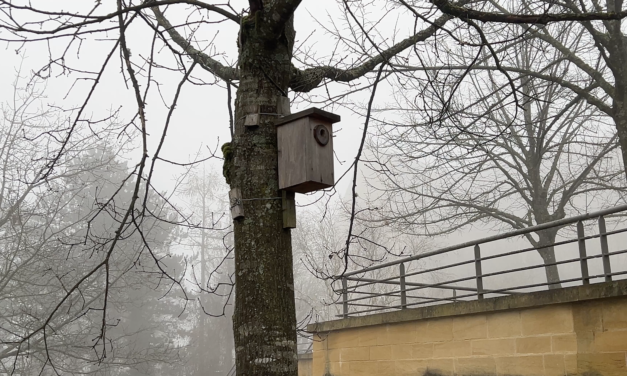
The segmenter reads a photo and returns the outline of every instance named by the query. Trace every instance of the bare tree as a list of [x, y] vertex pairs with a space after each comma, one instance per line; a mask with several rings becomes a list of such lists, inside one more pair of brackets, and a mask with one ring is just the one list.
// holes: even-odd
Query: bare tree
[[[233, 117], [232, 164], [227, 170], [231, 187], [239, 187], [246, 202], [246, 218], [234, 222], [236, 296], [235, 300], [234, 329], [237, 373], [247, 375], [296, 375], [296, 335], [291, 238], [290, 231], [282, 228], [282, 212], [277, 175], [276, 120], [280, 103], [284, 103], [289, 91], [303, 93], [332, 82], [347, 83], [365, 76], [379, 66], [371, 91], [382, 78], [382, 64], [400, 64], [405, 58], [398, 54], [413, 54], [411, 47], [437, 34], [451, 33], [441, 28], [455, 17], [445, 14], [434, 17], [432, 5], [419, 3], [410, 5], [401, 0], [402, 9], [411, 11], [415, 27], [403, 32], [404, 39], [397, 41], [394, 36], [383, 36], [384, 27], [377, 29], [378, 20], [362, 22], [366, 14], [359, 3], [342, 2], [347, 20], [352, 20], [347, 32], [353, 27], [361, 31], [354, 35], [355, 43], [347, 48], [348, 56], [331, 52], [328, 59], [312, 59], [315, 54], [295, 48], [294, 13], [301, 3], [297, 0], [248, 1], [249, 14], [239, 14], [228, 4], [216, 5], [197, 0], [102, 1], [80, 3], [82, 8], [65, 11], [47, 2], [18, 4], [4, 1], [0, 3], [0, 25], [8, 42], [53, 42], [57, 48], [50, 49], [49, 61], [39, 74], [59, 69], [88, 77], [92, 84], [78, 113], [78, 120], [89, 102], [113, 56], [119, 56], [125, 81], [136, 103], [134, 124], [141, 133], [141, 156], [137, 163], [132, 198], [126, 205], [117, 230], [111, 234], [106, 254], [113, 255], [125, 229], [139, 224], [135, 213], [147, 214], [145, 207], [156, 164], [166, 162], [159, 156], [163, 140], [152, 155], [148, 151], [147, 94], [154, 87], [153, 74], [155, 70], [181, 70], [182, 78], [174, 91], [161, 139], [165, 139], [182, 86], [191, 79], [191, 71], [197, 66], [207, 71], [213, 81], [222, 80], [228, 89], [237, 88]], [[238, 62], [231, 65], [220, 62], [211, 43], [198, 42], [197, 36], [203, 26], [212, 27], [217, 23], [226, 30], [232, 25], [231, 43], [237, 39], [238, 53], [225, 61]], [[100, 43], [106, 53], [97, 67], [88, 69], [72, 66], [70, 56], [88, 43]], [[108, 262], [103, 261], [88, 272], [85, 278], [105, 270], [105, 287], [109, 284]], [[596, 12], [587, 15], [587, 19], [621, 19], [626, 14]], [[545, 22], [575, 19], [569, 12], [565, 15], [543, 12]], [[258, 127], [249, 130], [244, 124], [246, 115], [260, 112]], [[143, 24], [154, 37], [150, 42], [132, 38]], [[390, 1], [383, 4], [382, 14], [388, 15], [398, 4]], [[161, 47], [172, 52], [173, 59], [158, 60]], [[342, 257], [346, 257], [354, 237], [349, 234]], [[295, 51], [304, 59], [299, 68], [293, 64]], [[65, 301], [78, 293], [79, 285], [68, 291]], [[171, 9], [183, 9], [186, 15], [176, 18]], [[143, 51], [131, 54], [130, 45]], [[44, 325], [34, 330], [39, 333], [48, 327]], [[106, 341], [104, 328], [99, 340]], [[106, 303], [101, 312], [106, 315]], [[360, 160], [360, 151], [354, 165]], [[63, 149], [56, 154], [63, 156]]]
[[[128, 232], [117, 254], [108, 261], [108, 289], [100, 288], [105, 270], [89, 275], [110, 238], [108, 232], [116, 223], [118, 206], [129, 198], [127, 165], [119, 160], [119, 153], [129, 146], [128, 140], [115, 144], [115, 136], [125, 128], [113, 117], [92, 123], [92, 132], [77, 131], [64, 143], [58, 141], [67, 128], [67, 117], [72, 115], [44, 102], [41, 80], [26, 80], [18, 75], [14, 83], [13, 100], [3, 104], [0, 124], [0, 294], [0, 373], [37, 374], [50, 365], [61, 373], [75, 373], [100, 363], [95, 371], [149, 368], [178, 360], [177, 348], [171, 336], [155, 336], [155, 327], [160, 326], [161, 333], [168, 332], [167, 320], [174, 321], [182, 308], [180, 302], [175, 305], [174, 312], [161, 309], [160, 316], [155, 312], [161, 303], [157, 300], [168, 288], [145, 247], [152, 247], [156, 253], [167, 248], [171, 226], [150, 219], [141, 225], [142, 234]], [[108, 343], [93, 342], [99, 336], [102, 320], [98, 312], [103, 303], [108, 304], [111, 316], [107, 317]], [[62, 144], [67, 151], [55, 163], [53, 171], [49, 169], [50, 157]], [[152, 200], [146, 208], [156, 213], [163, 211], [162, 205]], [[100, 359], [100, 352], [106, 353], [113, 344], [117, 348], [115, 353]], [[76, 294], [64, 299], [77, 283]], [[147, 333], [151, 333], [151, 341], [145, 340]]]
[[[444, 71], [440, 78], [449, 82], [453, 91], [460, 86], [469, 70], [491, 70], [499, 73], [501, 80], [511, 80], [513, 76], [526, 76], [553, 82], [579, 96], [613, 121], [621, 148], [624, 169], [627, 175], [627, 114], [626, 110], [627, 88], [627, 40], [623, 18], [627, 12], [624, 1], [577, 1], [569, 0], [559, 3], [541, 0], [527, 0], [520, 2], [503, 1], [495, 2], [483, 1], [465, 4], [453, 3], [447, 0], [440, 0], [432, 2], [444, 13], [464, 20], [463, 37], [456, 40], [473, 40], [469, 43], [460, 43], [467, 50], [463, 57], [452, 58], [447, 54], [437, 63], [428, 63], [410, 68]], [[546, 53], [545, 59], [536, 59], [532, 70], [510, 64], [507, 57], [511, 52], [510, 46], [516, 43], [525, 43], [534, 47], [539, 55]], [[432, 109], [438, 113], [435, 118], [446, 117], [451, 94], [437, 99]], [[518, 106], [524, 97], [524, 92], [517, 92], [511, 82], [508, 88], [509, 106]], [[558, 75], [551, 74], [555, 68], [564, 70], [567, 66], [568, 71]], [[479, 57], [478, 49], [489, 52], [487, 57]], [[555, 61], [552, 50], [559, 52], [560, 58]], [[557, 19], [570, 22], [551, 23]], [[474, 21], [481, 21], [481, 26]]]
[[[423, 103], [414, 97], [417, 91], [425, 92], [419, 81], [409, 77], [397, 89], [398, 106], [394, 107], [406, 120], [400, 124], [381, 123], [376, 134], [371, 137], [370, 149], [375, 161], [369, 165], [379, 174], [378, 183], [370, 185], [379, 192], [376, 201], [384, 203], [376, 222], [397, 227], [405, 232], [431, 236], [450, 233], [476, 223], [481, 223], [505, 230], [519, 229], [564, 218], [568, 215], [583, 213], [593, 207], [616, 205], [624, 197], [625, 181], [618, 154], [618, 141], [606, 116], [580, 96], [552, 81], [521, 75], [514, 80], [517, 90], [523, 95], [520, 109], [506, 105], [508, 98], [503, 92], [504, 83], [491, 70], [469, 73], [470, 84], [464, 87], [464, 93], [450, 101], [446, 122], [437, 126], [424, 114]], [[525, 236], [543, 259], [550, 288], [558, 288], [560, 280], [553, 247], [559, 228], [554, 228]], [[523, 43], [510, 47], [509, 58], [502, 62], [522, 71], [533, 71], [539, 60], [546, 59], [532, 46]], [[543, 73], [558, 80], [569, 73], [569, 65], [552, 67]], [[432, 85], [427, 96], [443, 98], [447, 89]], [[555, 50], [552, 59], [561, 60], [564, 56]]]

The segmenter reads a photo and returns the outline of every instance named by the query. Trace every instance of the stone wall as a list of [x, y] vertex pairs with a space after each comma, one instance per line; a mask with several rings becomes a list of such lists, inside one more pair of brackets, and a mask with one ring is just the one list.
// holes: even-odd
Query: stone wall
[[381, 314], [374, 318], [363, 317], [318, 324], [309, 328], [315, 332], [313, 376], [359, 376], [452, 375], [514, 375], [547, 376], [578, 375], [627, 376], [627, 283], [621, 281], [610, 283], [491, 299], [480, 302], [466, 302]]
[[298, 357], [298, 376], [312, 376], [313, 368], [313, 358], [311, 353], [307, 353], [303, 354], [299, 354]]

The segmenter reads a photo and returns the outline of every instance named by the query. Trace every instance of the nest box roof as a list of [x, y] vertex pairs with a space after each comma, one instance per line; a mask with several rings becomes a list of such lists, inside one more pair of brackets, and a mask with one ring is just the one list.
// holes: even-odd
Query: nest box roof
[[320, 119], [326, 121], [330, 123], [336, 123], [342, 120], [340, 116], [314, 107], [306, 110], [295, 113], [278, 119], [275, 123], [276, 126], [282, 125], [296, 120], [305, 117], [311, 117]]

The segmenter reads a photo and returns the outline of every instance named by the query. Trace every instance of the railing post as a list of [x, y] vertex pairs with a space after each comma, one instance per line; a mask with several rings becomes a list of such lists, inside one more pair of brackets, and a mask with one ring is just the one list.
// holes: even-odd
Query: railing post
[[598, 220], [600, 239], [602, 256], [604, 273], [605, 277], [605, 282], [610, 282], [612, 281], [610, 257], [609, 256], [609, 250], [607, 237], [606, 224], [603, 216], [600, 216]]
[[477, 295], [479, 300], [482, 300], [484, 296], [483, 291], [484, 291], [483, 286], [482, 273], [481, 256], [480, 247], [477, 243], [474, 248], [475, 258], [475, 266], [477, 290]]
[[400, 279], [401, 305], [401, 309], [406, 309], [407, 307], [406, 293], [405, 272], [405, 268], [403, 263], [399, 264]]
[[589, 274], [586, 249], [584, 228], [582, 221], [578, 221], [577, 224], [578, 241], [581, 271], [583, 284], [588, 285], [590, 281]]
[[346, 277], [342, 277], [342, 288], [343, 308], [343, 318], [347, 318], [348, 316], [347, 287], [347, 281]]

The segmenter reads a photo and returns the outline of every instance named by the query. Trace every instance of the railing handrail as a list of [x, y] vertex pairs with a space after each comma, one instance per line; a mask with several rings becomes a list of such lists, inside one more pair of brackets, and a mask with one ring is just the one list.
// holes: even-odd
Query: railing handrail
[[345, 273], [340, 277], [348, 277], [354, 275], [388, 267], [411, 261], [442, 254], [469, 247], [473, 247], [479, 244], [483, 244], [507, 238], [526, 234], [543, 230], [550, 228], [572, 224], [577, 222], [625, 211], [627, 211], [627, 204], [590, 213], [587, 213], [576, 216], [553, 221], [497, 235], [490, 236], [475, 240], [445, 247], [434, 251], [428, 252], [381, 264], [365, 268], [355, 271]]

